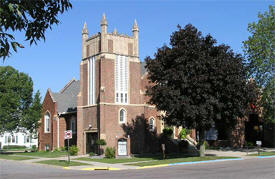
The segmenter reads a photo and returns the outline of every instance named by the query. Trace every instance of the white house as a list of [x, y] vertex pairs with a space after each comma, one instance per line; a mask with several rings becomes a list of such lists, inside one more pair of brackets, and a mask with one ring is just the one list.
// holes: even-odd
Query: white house
[[2, 134], [0, 134], [0, 149], [1, 149], [5, 146], [11, 145], [15, 146], [24, 146], [28, 148], [31, 148], [33, 145], [38, 146], [38, 140], [36, 135], [32, 134], [31, 134], [27, 131], [21, 130], [17, 132], [6, 132]]

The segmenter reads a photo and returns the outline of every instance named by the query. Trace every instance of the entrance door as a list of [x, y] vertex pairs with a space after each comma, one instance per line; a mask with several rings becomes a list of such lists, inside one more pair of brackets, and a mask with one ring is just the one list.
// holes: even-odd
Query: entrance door
[[122, 139], [118, 141], [118, 155], [121, 156], [127, 156], [127, 141], [124, 139]]
[[97, 154], [98, 152], [96, 142], [98, 140], [98, 136], [97, 133], [86, 133], [86, 153], [88, 154], [92, 152]]

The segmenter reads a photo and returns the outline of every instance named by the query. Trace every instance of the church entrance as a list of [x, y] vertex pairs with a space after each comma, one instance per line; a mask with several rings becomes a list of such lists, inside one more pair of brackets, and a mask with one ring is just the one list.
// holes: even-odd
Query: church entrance
[[127, 140], [125, 139], [119, 139], [118, 142], [118, 155], [121, 156], [127, 156]]
[[96, 142], [98, 139], [98, 133], [94, 132], [90, 132], [92, 133], [86, 133], [86, 153], [88, 154], [92, 152], [96, 154], [98, 154], [98, 145], [97, 147]]
[[263, 140], [263, 123], [259, 121], [259, 118], [257, 114], [251, 114], [250, 113], [248, 122], [245, 123], [245, 138], [246, 142], [250, 143], [254, 145], [256, 145], [256, 141]]

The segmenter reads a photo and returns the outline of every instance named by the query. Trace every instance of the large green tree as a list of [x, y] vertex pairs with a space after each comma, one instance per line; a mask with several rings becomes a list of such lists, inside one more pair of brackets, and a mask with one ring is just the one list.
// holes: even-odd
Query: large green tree
[[22, 127], [33, 132], [37, 129], [38, 125], [38, 121], [40, 120], [41, 111], [42, 107], [40, 101], [40, 94], [38, 91], [33, 98], [33, 83], [31, 78], [27, 74], [20, 72], [9, 66], [5, 67], [1, 66], [0, 69], [0, 134], [6, 131], [11, 132], [19, 129]]
[[16, 53], [18, 47], [22, 48], [23, 46], [18, 42], [16, 40], [12, 32], [17, 31], [21, 31], [25, 32], [26, 41], [30, 41], [30, 44], [35, 43], [41, 39], [45, 40], [45, 31], [49, 28], [51, 29], [53, 25], [59, 23], [58, 15], [63, 13], [67, 10], [71, 8], [72, 6], [69, 0], [7, 0], [0, 0], [0, 58], [2, 57], [4, 59], [11, 54], [11, 46]]
[[203, 156], [204, 152], [205, 131], [209, 129], [214, 125], [221, 124], [229, 127], [235, 127], [236, 121], [238, 117], [243, 117], [249, 101], [250, 97], [246, 73], [243, 63], [243, 59], [240, 55], [236, 54], [226, 45], [216, 45], [216, 40], [209, 35], [203, 36], [193, 25], [188, 25], [183, 29], [179, 26], [177, 31], [172, 34], [170, 40], [171, 47], [165, 46], [158, 49], [154, 58], [146, 57], [146, 67], [148, 71], [148, 78], [154, 84], [148, 88], [147, 93], [150, 97], [150, 103], [155, 105], [159, 111], [166, 111], [162, 118], [168, 125], [173, 125], [196, 129], [199, 133], [200, 154]]
[[264, 110], [264, 118], [266, 122], [271, 122], [275, 123], [275, 106], [274, 102], [275, 94], [275, 80], [274, 76], [275, 66], [274, 67], [275, 61], [275, 15], [273, 6], [269, 6], [269, 11], [263, 14], [259, 13], [258, 15], [259, 21], [248, 24], [248, 31], [252, 34], [248, 38], [244, 43], [244, 51], [248, 61], [249, 73], [250, 77], [255, 79], [258, 85], [262, 90], [261, 100], [261, 104]]

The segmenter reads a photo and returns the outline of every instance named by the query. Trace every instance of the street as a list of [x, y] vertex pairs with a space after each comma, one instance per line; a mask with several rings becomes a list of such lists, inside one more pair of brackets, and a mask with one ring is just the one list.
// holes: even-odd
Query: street
[[101, 178], [108, 179], [106, 178], [118, 179], [129, 178], [133, 179], [138, 178], [164, 178], [168, 179], [173, 178], [186, 178], [190, 179], [197, 178], [211, 179], [216, 178], [231, 178], [238, 179], [243, 178], [250, 179], [275, 178], [275, 158], [268, 158], [264, 159], [249, 159], [237, 161], [215, 162], [211, 163], [187, 165], [167, 167], [147, 169], [137, 170], [106, 171], [88, 171], [66, 170], [62, 168], [43, 165], [37, 164], [32, 164], [21, 162], [2, 160], [0, 160], [0, 179], [15, 179], [19, 178], [22, 179], [55, 178], [78, 179], [94, 178], [98, 179]]

